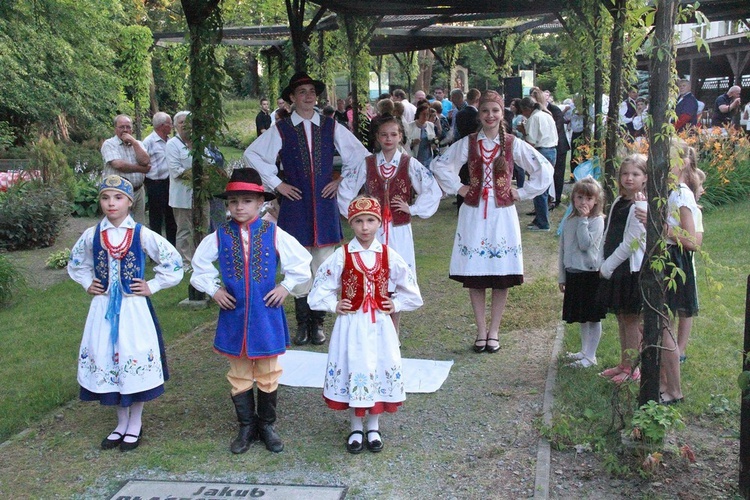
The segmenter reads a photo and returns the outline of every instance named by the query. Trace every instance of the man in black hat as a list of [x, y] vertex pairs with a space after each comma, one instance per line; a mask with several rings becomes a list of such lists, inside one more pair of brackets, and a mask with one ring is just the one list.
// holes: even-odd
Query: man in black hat
[[[331, 118], [322, 116], [315, 111], [317, 97], [325, 91], [324, 83], [300, 71], [292, 77], [289, 84], [282, 92], [282, 97], [296, 108], [290, 116], [279, 121], [246, 149], [243, 158], [246, 163], [259, 171], [265, 185], [274, 190], [281, 196], [278, 226], [293, 236], [312, 253], [312, 276], [343, 238], [336, 198], [339, 180], [334, 180], [333, 162], [334, 150], [338, 151], [342, 160], [342, 177], [354, 171], [369, 153], [351, 132]], [[294, 288], [297, 329], [294, 344], [301, 345], [311, 342], [316, 345], [324, 344], [326, 338], [322, 328], [325, 311], [311, 311], [307, 303], [307, 295], [312, 285], [311, 281]], [[276, 158], [280, 154], [285, 176], [284, 182], [279, 178]]]

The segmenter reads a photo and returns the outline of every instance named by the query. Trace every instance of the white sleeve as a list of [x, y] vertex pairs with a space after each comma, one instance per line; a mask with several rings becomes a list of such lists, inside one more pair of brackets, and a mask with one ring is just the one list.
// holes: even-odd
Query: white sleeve
[[67, 271], [71, 279], [78, 283], [86, 290], [90, 287], [94, 279], [93, 242], [93, 237], [95, 230], [95, 226], [85, 230], [72, 249], [67, 267]]
[[612, 275], [615, 269], [629, 258], [640, 247], [641, 250], [645, 249], [646, 239], [646, 228], [635, 216], [635, 206], [631, 205], [622, 242], [618, 246], [615, 250], [601, 265], [600, 272], [604, 278], [609, 279]]
[[334, 144], [342, 160], [342, 176], [348, 175], [350, 171], [356, 168], [361, 167], [363, 159], [370, 154], [367, 150], [348, 128], [338, 123], [334, 123]]
[[531, 145], [521, 140], [513, 140], [513, 161], [525, 171], [529, 173], [530, 177], [525, 183], [523, 187], [517, 190], [521, 200], [529, 199], [541, 194], [548, 190], [553, 181], [554, 168], [544, 156]]
[[412, 311], [422, 306], [423, 302], [416, 278], [414, 274], [400, 255], [389, 247], [388, 254], [390, 273], [390, 280], [391, 284], [390, 289], [395, 285], [395, 289], [391, 297], [394, 304], [395, 312], [408, 311]]
[[205, 237], [198, 246], [194, 254], [191, 264], [193, 271], [190, 280], [191, 285], [198, 290], [208, 294], [212, 297], [221, 288], [221, 281], [219, 272], [213, 263], [218, 259], [218, 237], [216, 231]]
[[147, 282], [152, 294], [157, 292], [163, 289], [173, 287], [180, 283], [184, 276], [184, 270], [182, 264], [182, 258], [178, 251], [166, 239], [144, 226], [142, 226], [141, 233], [141, 245], [143, 249], [157, 265], [153, 269], [155, 273], [155, 277]]
[[307, 298], [308, 304], [312, 310], [325, 311], [335, 313], [338, 300], [338, 295], [341, 285], [341, 277], [343, 270], [344, 263], [343, 248], [339, 247], [318, 269], [313, 284], [312, 288]]
[[432, 173], [417, 160], [412, 157], [409, 164], [409, 173], [413, 189], [417, 195], [414, 201], [414, 204], [410, 206], [410, 215], [422, 218], [428, 218], [435, 214], [439, 206], [440, 201], [442, 197], [442, 192]]
[[358, 194], [365, 182], [367, 173], [366, 158], [363, 158], [357, 168], [353, 169], [349, 169], [345, 172], [342, 171], [342, 180], [338, 187], [337, 196], [337, 201], [340, 213], [343, 217], [347, 217], [348, 213], [348, 207], [351, 202]]
[[311, 280], [311, 272], [310, 268], [312, 257], [310, 253], [292, 236], [277, 226], [276, 227], [276, 248], [279, 254], [280, 266], [284, 277], [280, 284], [290, 292], [296, 286]]
[[262, 134], [248, 146], [243, 155], [243, 160], [246, 165], [257, 170], [261, 176], [263, 183], [271, 189], [275, 189], [282, 182], [278, 175], [278, 169], [276, 165], [276, 161], [278, 154], [282, 147], [282, 139], [277, 126], [273, 126]]
[[430, 165], [435, 179], [442, 191], [449, 195], [455, 195], [462, 185], [458, 173], [462, 165], [468, 160], [469, 135], [451, 145], [443, 154], [433, 159]]

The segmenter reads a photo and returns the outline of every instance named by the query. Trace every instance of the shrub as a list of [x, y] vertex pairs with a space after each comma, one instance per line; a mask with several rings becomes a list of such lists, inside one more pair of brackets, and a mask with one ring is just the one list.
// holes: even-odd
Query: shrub
[[45, 261], [46, 267], [53, 269], [62, 269], [66, 267], [70, 258], [71, 251], [68, 247], [64, 249], [56, 252], [51, 253]]
[[76, 174], [81, 174], [95, 173], [100, 176], [103, 164], [103, 161], [100, 150], [99, 142], [89, 141], [82, 144], [70, 142], [61, 144], [61, 149], [67, 159], [68, 165]]
[[80, 176], [76, 179], [72, 209], [73, 216], [78, 217], [96, 217], [99, 207], [98, 184], [99, 175], [92, 173], [88, 175]]
[[0, 254], [0, 306], [9, 303], [15, 293], [20, 289], [25, 288], [25, 281], [22, 274], [16, 269], [7, 258]]
[[33, 146], [31, 152], [31, 162], [30, 169], [42, 171], [42, 177], [45, 183], [58, 186], [63, 192], [67, 199], [72, 199], [74, 194], [74, 186], [75, 182], [72, 168], [68, 168], [67, 159], [61, 150], [52, 139], [45, 137], [40, 137]]
[[64, 220], [70, 212], [70, 204], [66, 199], [63, 192], [58, 188], [35, 181], [30, 181], [16, 184], [0, 197], [0, 250], [12, 250], [42, 248], [52, 245], [59, 234]]

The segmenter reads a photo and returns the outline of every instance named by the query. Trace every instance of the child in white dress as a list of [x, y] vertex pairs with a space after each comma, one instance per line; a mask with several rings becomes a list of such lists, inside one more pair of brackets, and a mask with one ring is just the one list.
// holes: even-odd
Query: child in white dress
[[[164, 382], [169, 378], [160, 326], [148, 297], [159, 290], [177, 285], [183, 277], [182, 259], [176, 249], [164, 238], [133, 220], [128, 213], [133, 204], [133, 188], [129, 181], [115, 174], [103, 178], [99, 193], [100, 205], [105, 217], [98, 225], [87, 229], [72, 249], [68, 267], [68, 274], [93, 296], [78, 356], [78, 381], [80, 385], [80, 399], [84, 401], [99, 401], [101, 405], [116, 406], [118, 425], [101, 443], [101, 448], [128, 451], [138, 447], [142, 433], [142, 414], [145, 402], [156, 398], [164, 392]], [[155, 278], [145, 281], [146, 255], [156, 262]]]
[[[415, 159], [399, 150], [403, 140], [403, 133], [401, 120], [390, 115], [384, 115], [372, 120], [373, 133], [379, 148], [379, 152], [364, 159], [357, 168], [345, 175], [338, 189], [337, 198], [341, 214], [346, 218], [349, 205], [363, 187], [365, 193], [378, 199], [381, 205], [383, 222], [376, 236], [379, 241], [398, 253], [416, 276], [415, 253], [411, 221], [413, 217], [429, 218], [437, 211], [442, 193], [431, 172]], [[391, 317], [398, 332], [400, 313], [394, 312]]]
[[[354, 199], [348, 208], [348, 219], [357, 238], [335, 251], [318, 269], [308, 300], [311, 309], [338, 313], [331, 337], [323, 395], [328, 406], [334, 410], [350, 410], [351, 429], [346, 448], [351, 453], [360, 453], [366, 445], [371, 452], [380, 452], [384, 446], [379, 429], [379, 415], [384, 411], [394, 413], [405, 399], [404, 383], [398, 337], [390, 315], [394, 312], [415, 310], [422, 305], [422, 299], [414, 275], [405, 262], [397, 253], [379, 242], [375, 237], [381, 224], [381, 210], [379, 202], [374, 198], [364, 196]], [[367, 440], [363, 431], [363, 418], [367, 412]]]

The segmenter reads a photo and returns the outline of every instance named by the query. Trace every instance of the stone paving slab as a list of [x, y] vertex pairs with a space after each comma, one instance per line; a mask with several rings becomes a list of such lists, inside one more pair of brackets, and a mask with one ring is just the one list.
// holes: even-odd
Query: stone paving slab
[[304, 498], [314, 498], [318, 500], [342, 500], [346, 497], [347, 488], [343, 486], [339, 487], [306, 485], [282, 485], [262, 484], [166, 481], [130, 480], [109, 500], [200, 500], [238, 498], [262, 498], [266, 500], [296, 500]]

